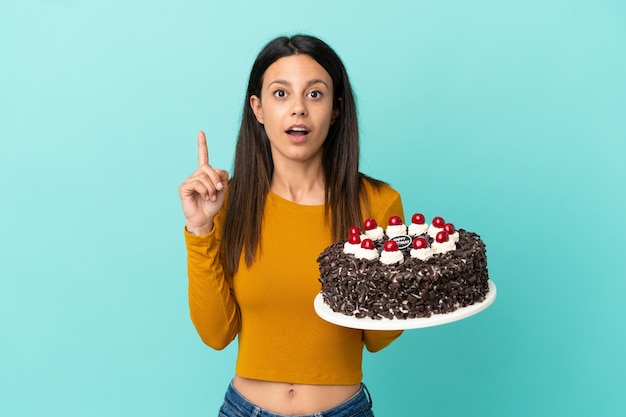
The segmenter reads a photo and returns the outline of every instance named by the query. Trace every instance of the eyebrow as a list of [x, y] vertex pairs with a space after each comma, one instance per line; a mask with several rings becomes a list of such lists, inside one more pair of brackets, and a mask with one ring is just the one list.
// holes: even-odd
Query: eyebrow
[[[312, 79], [307, 82], [305, 86], [307, 89], [311, 86], [319, 83], [323, 84], [326, 88], [329, 88], [327, 83], [324, 80], [320, 79]], [[288, 86], [292, 86], [292, 83], [286, 80], [282, 79], [278, 79], [273, 81], [268, 85], [268, 88], [274, 84], [278, 84]]]

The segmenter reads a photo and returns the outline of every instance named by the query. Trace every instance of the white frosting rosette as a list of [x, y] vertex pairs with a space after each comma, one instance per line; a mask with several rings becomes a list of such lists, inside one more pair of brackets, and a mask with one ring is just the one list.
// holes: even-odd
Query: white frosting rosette
[[397, 242], [392, 240], [388, 240], [385, 244], [382, 252], [380, 256], [380, 262], [387, 265], [402, 263], [404, 262], [404, 257], [402, 253], [398, 248]]
[[423, 235], [427, 233], [429, 228], [428, 224], [424, 223], [420, 224], [411, 223], [408, 228], [408, 234], [411, 236], [416, 236]]
[[387, 236], [391, 239], [398, 236], [403, 236], [407, 235], [407, 227], [403, 222], [401, 216], [390, 216], [386, 230]]
[[435, 239], [437, 234], [438, 233], [444, 230], [442, 229], [444, 228], [435, 227], [435, 226], [431, 224], [428, 228], [428, 234], [431, 238]]
[[459, 234], [455, 227], [452, 223], [447, 223], [443, 226], [443, 230], [448, 234], [449, 239], [455, 243], [459, 241]]
[[356, 244], [353, 244], [347, 241], [344, 244], [343, 252], [346, 254], [356, 254], [356, 252], [359, 248], [360, 250], [360, 243]]
[[349, 238], [344, 244], [343, 252], [346, 254], [355, 254], [357, 250], [361, 247], [361, 242], [362, 238], [358, 235], [354, 234], [351, 234]]
[[387, 226], [386, 232], [387, 236], [391, 239], [398, 236], [407, 235], [407, 229], [406, 225], [402, 224], [403, 225], [391, 225]]
[[375, 260], [379, 258], [379, 253], [371, 239], [364, 239], [355, 253], [355, 257], [359, 259]]
[[384, 264], [389, 265], [401, 263], [403, 263], [404, 259], [403, 253], [398, 250], [392, 251], [385, 251], [385, 250], [381, 253], [380, 258], [380, 262]]
[[436, 241], [432, 243], [431, 247], [434, 253], [437, 254], [445, 253], [452, 250], [455, 250], [456, 248], [455, 242], [450, 239], [448, 241], [444, 242], [438, 242]]
[[383, 239], [384, 235], [383, 229], [377, 223], [375, 219], [370, 218], [365, 220], [364, 225], [364, 232], [370, 240], [375, 241]]
[[359, 246], [355, 253], [355, 257], [359, 259], [365, 259], [373, 261], [378, 259], [379, 255], [378, 251], [374, 248], [375, 249], [367, 249]]
[[424, 261], [432, 257], [434, 253], [433, 249], [430, 247], [426, 247], [428, 248], [415, 249], [411, 249], [410, 254], [412, 258], [415, 258]]
[[374, 241], [380, 240], [383, 239], [384, 235], [384, 231], [383, 231], [382, 227], [378, 226], [376, 228], [369, 230], [365, 230], [365, 233], [366, 237]]

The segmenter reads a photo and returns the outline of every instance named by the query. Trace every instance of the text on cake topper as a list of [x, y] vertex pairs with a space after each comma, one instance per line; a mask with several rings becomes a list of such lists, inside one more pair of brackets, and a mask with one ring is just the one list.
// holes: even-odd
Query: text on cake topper
[[410, 236], [406, 235], [400, 235], [392, 238], [390, 239], [395, 241], [397, 245], [399, 250], [402, 250], [407, 248], [411, 246], [412, 242], [412, 238]]

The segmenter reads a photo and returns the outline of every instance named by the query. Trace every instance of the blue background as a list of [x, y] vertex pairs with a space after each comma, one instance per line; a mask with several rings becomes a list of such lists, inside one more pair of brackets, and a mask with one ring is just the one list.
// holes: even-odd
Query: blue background
[[486, 312], [454, 324], [407, 332], [384, 352], [365, 355], [364, 370], [378, 416], [625, 416], [624, 377], [626, 373], [625, 300], [624, 256], [626, 153], [626, 5], [619, 1], [387, 1], [243, 2], [115, 0], [65, 1], [2, 0], [0, 8], [0, 416], [214, 416], [234, 370], [236, 343], [219, 353], [202, 345], [188, 318], [185, 254], [177, 187], [196, 166], [196, 131], [206, 130], [213, 164], [230, 169], [249, 68], [261, 47], [275, 35], [305, 32], [321, 36], [339, 52], [348, 69], [358, 98], [362, 135], [362, 170], [391, 183], [402, 193], [407, 216], [416, 211], [443, 216], [461, 227], [479, 232], [488, 245], [490, 275], [498, 287], [498, 299]]

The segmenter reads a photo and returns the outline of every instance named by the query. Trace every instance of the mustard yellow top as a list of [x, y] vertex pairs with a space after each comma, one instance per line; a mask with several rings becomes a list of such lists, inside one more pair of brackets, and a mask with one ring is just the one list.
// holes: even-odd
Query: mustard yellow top
[[[252, 266], [247, 269], [243, 256], [238, 270], [232, 278], [226, 277], [218, 254], [222, 235], [223, 210], [215, 219], [213, 229], [208, 236], [195, 236], [185, 232], [188, 256], [189, 300], [191, 319], [202, 340], [213, 349], [224, 349], [237, 335], [239, 346], [236, 373], [242, 377], [271, 381], [306, 384], [358, 384], [362, 378], [362, 357], [363, 345], [372, 353], [384, 348], [400, 335], [401, 331], [366, 331], [341, 327], [322, 320], [314, 311], [313, 302], [321, 287], [317, 259], [324, 248], [331, 244], [329, 224], [324, 220], [324, 206], [305, 206], [293, 203], [271, 192], [267, 196], [261, 233], [260, 249]], [[384, 226], [391, 215], [404, 216], [400, 195], [390, 187], [384, 186], [377, 190], [366, 181], [365, 189], [369, 202], [368, 214], [363, 207], [363, 216], [374, 218]]]

